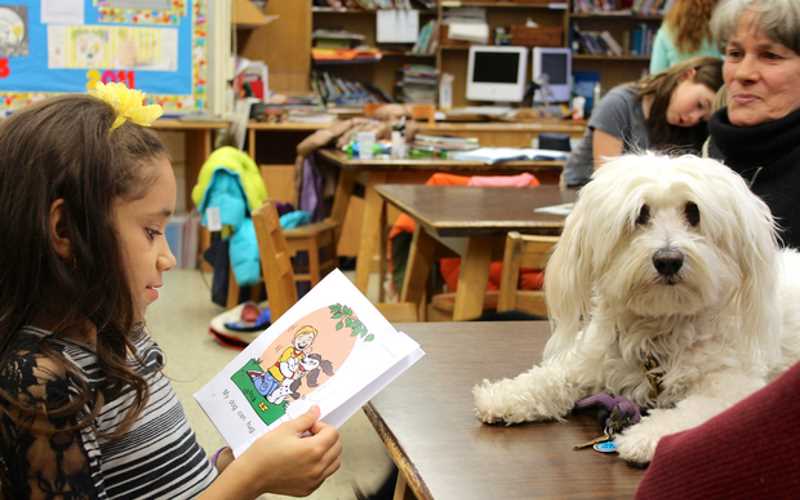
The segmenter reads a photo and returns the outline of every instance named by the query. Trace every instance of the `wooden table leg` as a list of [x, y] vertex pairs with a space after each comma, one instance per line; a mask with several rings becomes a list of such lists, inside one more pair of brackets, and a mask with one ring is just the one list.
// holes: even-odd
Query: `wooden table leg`
[[416, 500], [416, 497], [409, 487], [404, 475], [400, 472], [398, 472], [397, 479], [393, 496], [393, 500]]
[[335, 239], [338, 246], [351, 197], [353, 193], [355, 184], [355, 172], [351, 170], [340, 170], [334, 195], [333, 203], [331, 211], [331, 218], [339, 224], [335, 232]]
[[193, 202], [191, 196], [192, 190], [198, 179], [199, 173], [203, 164], [211, 153], [212, 143], [211, 134], [213, 133], [208, 129], [198, 129], [196, 130], [187, 130], [184, 134], [185, 140], [185, 162], [186, 169], [184, 183], [185, 181], [185, 207], [188, 213], [193, 209]]
[[[381, 233], [380, 227], [381, 213], [383, 209], [383, 201], [373, 187], [377, 184], [385, 183], [386, 173], [370, 172], [367, 176], [367, 180], [365, 184], [365, 205], [362, 223], [360, 242], [356, 263], [356, 285], [362, 293], [367, 293], [370, 272], [373, 268], [373, 261], [376, 257], [376, 252], [379, 246], [377, 240]], [[377, 258], [384, 258], [382, 255]]]
[[437, 242], [420, 224], [417, 223], [412, 239], [409, 252], [400, 299], [401, 302], [411, 302], [420, 306], [422, 301], [425, 296], [427, 280], [431, 270]]
[[[186, 169], [184, 183], [185, 187], [185, 208], [187, 212], [191, 212], [194, 206], [194, 204], [191, 196], [193, 187], [197, 182], [201, 168], [204, 163], [211, 153], [212, 145], [212, 131], [208, 129], [200, 129], [196, 130], [188, 130], [184, 132], [185, 142], [185, 167]], [[210, 242], [210, 235], [204, 234], [198, 239], [198, 261], [203, 272], [211, 272], [212, 268], [202, 257], [202, 253], [207, 249]], [[201, 228], [201, 232], [206, 233], [205, 228]]]
[[485, 292], [488, 281], [489, 268], [492, 252], [492, 245], [478, 237], [472, 237], [468, 239], [465, 255], [462, 257], [454, 308], [453, 321], [470, 320], [479, 317], [482, 313]]

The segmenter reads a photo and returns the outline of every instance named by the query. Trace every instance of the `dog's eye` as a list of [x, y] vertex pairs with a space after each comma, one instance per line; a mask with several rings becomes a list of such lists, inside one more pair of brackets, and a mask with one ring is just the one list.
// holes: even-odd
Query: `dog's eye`
[[648, 223], [650, 219], [650, 210], [648, 205], [644, 204], [641, 208], [638, 216], [635, 222], [638, 225], [644, 225]]
[[698, 206], [693, 202], [687, 202], [684, 211], [686, 218], [689, 224], [694, 227], [698, 225], [700, 221], [700, 215]]

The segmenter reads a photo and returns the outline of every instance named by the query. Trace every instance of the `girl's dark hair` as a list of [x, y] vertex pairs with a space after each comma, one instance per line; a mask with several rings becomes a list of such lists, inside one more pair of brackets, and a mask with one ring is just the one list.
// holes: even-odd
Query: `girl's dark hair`
[[[87, 95], [69, 95], [44, 100], [17, 112], [0, 125], [0, 230], [0, 337], [0, 364], [13, 354], [12, 342], [21, 328], [45, 317], [54, 337], [96, 329], [96, 352], [99, 364], [109, 383], [94, 394], [80, 376], [70, 377], [83, 385], [78, 398], [59, 410], [59, 414], [76, 414], [88, 403], [93, 403], [95, 413], [80, 422], [84, 426], [97, 414], [103, 401], [129, 387], [135, 391], [135, 403], [112, 435], [120, 435], [128, 429], [140, 412], [148, 396], [146, 383], [129, 360], [134, 351], [133, 346], [135, 314], [121, 249], [113, 218], [113, 202], [118, 199], [130, 201], [144, 197], [155, 176], [144, 166], [147, 162], [168, 154], [155, 132], [128, 122], [111, 131], [117, 112], [107, 103]], [[64, 260], [55, 250], [50, 231], [50, 207], [57, 199], [63, 199], [62, 214], [57, 231], [70, 242], [70, 257]], [[40, 342], [41, 352], [64, 373], [76, 375], [74, 368], [58, 355], [46, 339]], [[1, 393], [22, 414], [32, 418], [42, 410]]]
[[707, 124], [703, 121], [692, 127], [681, 127], [667, 123], [667, 110], [674, 91], [691, 70], [695, 70], [693, 81], [704, 85], [715, 93], [723, 85], [722, 70], [722, 60], [714, 57], [695, 57], [674, 65], [663, 72], [645, 78], [637, 83], [639, 99], [652, 95], [653, 100], [646, 123], [650, 142], [650, 148], [654, 150], [667, 150], [672, 153], [699, 152], [708, 135]]

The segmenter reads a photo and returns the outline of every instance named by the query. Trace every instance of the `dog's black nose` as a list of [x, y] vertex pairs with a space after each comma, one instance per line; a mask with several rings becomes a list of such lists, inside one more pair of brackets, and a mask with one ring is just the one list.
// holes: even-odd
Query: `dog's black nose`
[[683, 265], [684, 257], [683, 253], [675, 249], [668, 248], [657, 250], [653, 256], [653, 263], [658, 273], [664, 276], [671, 276], [676, 274]]

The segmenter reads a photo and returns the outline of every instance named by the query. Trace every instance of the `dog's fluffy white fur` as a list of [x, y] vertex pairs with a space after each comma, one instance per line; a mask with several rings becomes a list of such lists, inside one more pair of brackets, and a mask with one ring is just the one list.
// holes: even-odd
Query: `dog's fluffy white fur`
[[[766, 384], [771, 377], [800, 358], [800, 286], [800, 254], [778, 248], [774, 221], [766, 204], [753, 194], [740, 176], [718, 162], [693, 156], [669, 157], [649, 154], [623, 156], [605, 164], [582, 190], [546, 269], [545, 292], [554, 331], [546, 346], [543, 362], [513, 379], [482, 382], [473, 389], [477, 415], [485, 423], [514, 423], [565, 418], [579, 398], [604, 391], [627, 397], [641, 406], [652, 408], [647, 416], [615, 438], [621, 458], [638, 463], [650, 462], [660, 437], [698, 425]], [[655, 255], [660, 250], [683, 262], [674, 274], [657, 271]], [[648, 358], [657, 362], [650, 372], [660, 380], [661, 391], [653, 398], [644, 363]]]

